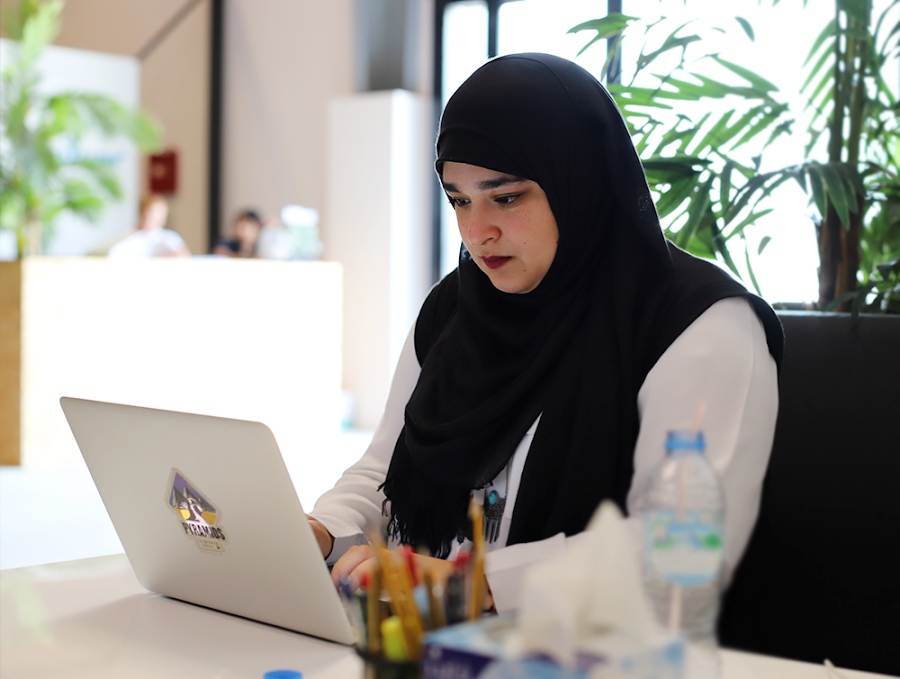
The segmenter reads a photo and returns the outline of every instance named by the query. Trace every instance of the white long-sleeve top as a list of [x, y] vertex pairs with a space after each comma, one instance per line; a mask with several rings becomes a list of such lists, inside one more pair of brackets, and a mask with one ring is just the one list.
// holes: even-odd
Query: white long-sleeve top
[[[637, 395], [640, 426], [635, 452], [633, 481], [627, 499], [629, 526], [635, 537], [635, 550], [640, 549], [640, 524], [637, 516], [653, 470], [665, 455], [666, 432], [691, 427], [701, 402], [705, 407], [702, 425], [708, 459], [719, 475], [726, 503], [724, 544], [726, 580], [740, 561], [758, 514], [762, 481], [771, 451], [778, 406], [777, 369], [768, 349], [763, 326], [746, 299], [732, 298], [718, 301], [702, 314], [671, 344], [647, 376]], [[395, 444], [404, 423], [404, 408], [418, 380], [420, 369], [415, 353], [412, 330], [406, 341], [395, 372], [383, 416], [363, 457], [343, 474], [334, 487], [321, 496], [311, 513], [335, 536], [334, 547], [327, 560], [332, 564], [352, 545], [365, 543], [364, 531], [367, 526], [387, 525], [381, 510], [385, 497], [378, 489], [385, 479]], [[493, 487], [507, 500], [497, 541], [487, 544], [486, 575], [498, 612], [515, 610], [522, 576], [530, 564], [555, 554], [580, 537], [559, 534], [542, 541], [506, 546], [507, 538], [521, 475], [539, 417], [523, 438], [508, 465], [493, 482]]]

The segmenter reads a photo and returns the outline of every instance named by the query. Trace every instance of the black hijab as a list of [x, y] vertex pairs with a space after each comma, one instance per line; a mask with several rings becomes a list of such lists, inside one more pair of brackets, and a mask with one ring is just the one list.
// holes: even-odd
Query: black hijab
[[452, 540], [465, 526], [470, 492], [488, 484], [501, 471], [538, 415], [542, 417], [527, 457], [512, 518], [508, 544], [582, 531], [599, 502], [610, 497], [623, 511], [633, 472], [633, 454], [638, 432], [637, 393], [648, 371], [673, 340], [717, 299], [747, 295], [764, 321], [772, 353], [780, 362], [781, 328], [771, 309], [719, 269], [666, 244], [642, 169], [621, 114], [609, 94], [593, 76], [566, 59], [540, 54], [519, 54], [494, 59], [477, 70], [454, 94], [443, 112], [437, 144], [437, 172], [447, 160], [471, 164], [535, 181], [543, 188], [559, 228], [558, 250], [551, 267], [537, 288], [523, 295], [497, 291], [463, 247], [458, 268], [432, 290], [416, 322], [415, 345], [422, 372], [405, 410], [405, 426], [397, 441], [383, 489], [390, 509], [389, 533], [407, 544], [427, 546], [435, 555], [447, 555]]

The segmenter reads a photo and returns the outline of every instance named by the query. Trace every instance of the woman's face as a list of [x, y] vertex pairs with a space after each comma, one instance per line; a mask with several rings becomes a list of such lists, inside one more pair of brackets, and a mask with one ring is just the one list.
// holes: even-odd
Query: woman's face
[[543, 279], [554, 260], [558, 241], [558, 227], [545, 193], [536, 182], [472, 165], [454, 162], [445, 162], [442, 171], [443, 187], [454, 207], [462, 241], [476, 263], [497, 289], [508, 293], [523, 294], [534, 290]]
[[235, 225], [235, 237], [242, 243], [253, 245], [259, 236], [260, 226], [256, 221], [248, 218], [240, 218]]
[[168, 208], [166, 203], [160, 200], [156, 200], [147, 206], [141, 226], [141, 228], [148, 231], [162, 229], [165, 225], [168, 213]]

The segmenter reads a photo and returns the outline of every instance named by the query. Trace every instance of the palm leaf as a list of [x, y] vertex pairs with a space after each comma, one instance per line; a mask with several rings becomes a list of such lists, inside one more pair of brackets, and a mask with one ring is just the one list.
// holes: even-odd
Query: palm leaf
[[735, 236], [743, 236], [744, 232], [746, 228], [755, 224], [763, 217], [773, 212], [773, 208], [764, 208], [766, 209], [753, 210], [745, 217], [731, 228], [725, 239], [728, 240]]
[[788, 179], [791, 175], [782, 171], [775, 171], [756, 175], [746, 182], [737, 192], [735, 198], [723, 215], [723, 220], [727, 223], [734, 221], [741, 212], [749, 203], [751, 199], [762, 197], [770, 194], [772, 190]]
[[638, 71], [642, 70], [649, 65], [659, 57], [673, 50], [680, 50], [684, 51], [690, 44], [700, 41], [700, 37], [696, 35], [682, 36], [680, 37], [676, 34], [681, 31], [690, 21], [678, 27], [664, 39], [663, 44], [657, 49], [648, 53], [642, 53], [637, 60], [636, 65]]
[[[827, 197], [830, 202], [834, 207], [838, 217], [843, 225], [849, 225], [850, 201], [852, 197], [852, 193], [848, 194], [846, 183], [833, 164], [829, 163], [825, 164], [813, 163], [810, 165], [816, 165], [824, 185]], [[856, 203], [853, 201], [854, 208]]]
[[105, 204], [104, 199], [98, 195], [90, 183], [80, 179], [71, 179], [64, 182], [62, 189], [64, 210], [65, 209], [90, 221], [95, 221], [99, 216]]
[[765, 94], [778, 91], [778, 88], [771, 82], [746, 68], [740, 66], [724, 59], [716, 55], [712, 55], [713, 60], [746, 80], [757, 90]]
[[687, 152], [693, 155], [697, 155], [704, 150], [713, 147], [722, 146], [739, 131], [727, 126], [734, 112], [729, 110], [718, 120], [717, 120], [696, 145], [694, 149]]
[[35, 11], [34, 7], [29, 8], [27, 3], [21, 7], [26, 10], [20, 40], [18, 44], [18, 56], [19, 68], [24, 71], [30, 70], [45, 47], [55, 38], [59, 31], [59, 17], [64, 5], [63, 0], [52, 0], [45, 3], [39, 3]]
[[758, 135], [778, 120], [785, 111], [787, 107], [778, 107], [767, 111], [754, 123], [749, 127], [735, 144], [733, 148], [738, 148], [746, 143]]
[[79, 159], [71, 164], [72, 167], [83, 170], [90, 179], [98, 184], [109, 197], [119, 201], [124, 195], [119, 181], [114, 168], [111, 164], [95, 159]]
[[[812, 68], [810, 69], [806, 79], [801, 86], [800, 91], [805, 93], [811, 82], [813, 82], [817, 76], [821, 76], [822, 70], [829, 62], [834, 55], [830, 49], [822, 52], [818, 60]], [[830, 72], [825, 74], [830, 76]]]
[[710, 194], [713, 182], [713, 178], [711, 177], [695, 188], [694, 197], [687, 210], [688, 219], [684, 226], [679, 230], [676, 236], [675, 244], [681, 247], [685, 247], [688, 241], [695, 233], [703, 219], [708, 216], [712, 202]]
[[616, 38], [626, 29], [631, 22], [637, 19], [620, 13], [614, 13], [602, 18], [584, 22], [570, 29], [566, 33], [573, 34], [587, 30], [591, 30], [596, 31], [596, 35], [586, 44], [580, 49], [576, 56], [579, 56], [595, 43], [601, 40], [607, 39]]
[[697, 188], [697, 180], [700, 175], [688, 175], [680, 178], [669, 183], [669, 188], [661, 193], [659, 200], [657, 202], [657, 210], [661, 218], [667, 217], [680, 207], [687, 201]]
[[755, 41], [755, 34], [751, 24], [747, 20], [740, 16], [734, 18], [739, 24], [751, 41]]
[[762, 295], [762, 293], [755, 275], [750, 258], [748, 245], [745, 238], [744, 243], [745, 263], [751, 283], [757, 295]]

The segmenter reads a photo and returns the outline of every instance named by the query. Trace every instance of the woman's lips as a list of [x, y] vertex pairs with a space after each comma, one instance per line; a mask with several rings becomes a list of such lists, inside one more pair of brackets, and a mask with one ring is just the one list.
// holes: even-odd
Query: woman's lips
[[482, 260], [488, 268], [493, 269], [499, 268], [512, 258], [508, 256], [494, 256], [490, 257], [482, 257]]

